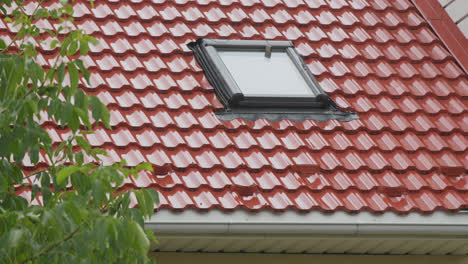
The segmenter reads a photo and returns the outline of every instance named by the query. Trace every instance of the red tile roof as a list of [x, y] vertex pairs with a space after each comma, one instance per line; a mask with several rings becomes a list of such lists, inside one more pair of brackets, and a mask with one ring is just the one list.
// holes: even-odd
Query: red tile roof
[[[84, 89], [102, 99], [111, 110], [113, 131], [98, 128], [95, 135], [87, 135], [92, 145], [109, 149], [108, 164], [125, 158], [131, 166], [146, 161], [153, 163], [156, 169], [154, 176], [144, 172], [138, 179], [127, 180], [126, 188], [153, 187], [161, 192], [161, 208], [178, 209], [221, 209], [327, 211], [339, 210], [406, 213], [410, 211], [431, 212], [438, 210], [450, 211], [468, 207], [468, 123], [467, 110], [468, 82], [466, 74], [410, 0], [199, 0], [149, 1], [136, 0], [132, 1], [97, 1], [94, 9], [82, 1], [74, 3], [77, 24], [101, 42], [83, 59], [92, 72], [92, 86]], [[325, 91], [344, 109], [358, 112], [360, 119], [349, 122], [281, 121], [220, 121], [212, 111], [222, 107], [186, 44], [200, 37], [238, 39], [259, 39], [292, 40]], [[55, 142], [63, 140], [67, 132], [46, 121], [45, 125]], [[0, 35], [13, 37], [14, 28], [0, 20]], [[40, 61], [45, 64], [56, 54], [44, 46]]]

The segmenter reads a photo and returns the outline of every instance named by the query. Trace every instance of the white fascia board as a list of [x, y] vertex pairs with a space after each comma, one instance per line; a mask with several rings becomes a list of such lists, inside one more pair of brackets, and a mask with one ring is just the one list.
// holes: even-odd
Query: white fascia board
[[412, 213], [405, 215], [398, 215], [391, 212], [379, 215], [363, 212], [356, 214], [350, 214], [343, 212], [337, 212], [330, 214], [318, 212], [300, 213], [293, 211], [289, 211], [281, 213], [267, 212], [252, 213], [244, 211], [237, 211], [229, 213], [216, 210], [205, 212], [200, 212], [193, 210], [187, 210], [180, 212], [161, 210], [153, 215], [145, 224], [146, 228], [153, 230], [158, 234], [167, 236], [176, 235], [240, 235], [269, 237], [274, 236], [282, 236], [297, 237], [315, 235], [319, 236], [358, 237], [384, 237], [413, 238], [418, 237], [427, 238], [435, 238], [468, 239], [468, 212], [451, 213], [438, 212], [428, 215], [422, 215], [418, 213]]

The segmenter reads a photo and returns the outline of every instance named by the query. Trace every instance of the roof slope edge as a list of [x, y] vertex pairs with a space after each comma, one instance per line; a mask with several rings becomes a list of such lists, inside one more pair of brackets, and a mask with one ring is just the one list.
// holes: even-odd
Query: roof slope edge
[[192, 210], [177, 213], [172, 211], [165, 210], [157, 213], [146, 223], [147, 227], [154, 230], [159, 234], [250, 234], [273, 235], [284, 234], [304, 236], [312, 234], [354, 236], [361, 236], [372, 235], [412, 237], [420, 235], [424, 236], [439, 237], [447, 236], [468, 239], [468, 212], [462, 212], [458, 214], [448, 214], [444, 212], [436, 212], [430, 215], [423, 215], [416, 213], [411, 213], [405, 216], [392, 213], [387, 213], [380, 215], [376, 215], [365, 212], [353, 215], [342, 212], [338, 212], [331, 214], [326, 214], [319, 212], [311, 212], [304, 214], [292, 211], [279, 214], [271, 212], [250, 213], [243, 211], [238, 211], [231, 213], [227, 213], [219, 211], [212, 211], [203, 213]]
[[468, 40], [450, 17], [446, 11], [437, 0], [411, 0], [431, 26], [450, 52], [454, 55], [454, 57], [463, 69], [466, 75], [468, 72], [468, 54], [465, 49], [468, 44]]

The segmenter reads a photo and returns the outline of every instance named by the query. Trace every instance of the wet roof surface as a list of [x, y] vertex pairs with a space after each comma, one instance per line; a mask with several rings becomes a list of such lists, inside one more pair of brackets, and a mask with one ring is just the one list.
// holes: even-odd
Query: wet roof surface
[[[109, 149], [108, 164], [125, 158], [131, 166], [145, 161], [155, 164], [156, 174], [143, 173], [138, 179], [127, 180], [126, 187], [153, 187], [161, 192], [161, 208], [178, 209], [266, 210], [331, 211], [337, 210], [405, 213], [411, 211], [457, 210], [468, 207], [467, 105], [468, 87], [467, 76], [431, 29], [429, 25], [409, 0], [351, 0], [263, 0], [211, 0], [97, 1], [94, 8], [79, 0], [74, 5], [77, 24], [101, 42], [83, 59], [92, 73], [92, 86], [84, 89], [89, 93], [97, 95], [111, 110], [112, 132], [98, 127], [96, 134], [87, 136], [92, 145]], [[220, 121], [213, 112], [223, 108], [186, 44], [201, 37], [229, 39], [259, 39], [292, 40], [322, 87], [342, 109], [357, 112], [360, 119], [347, 122], [332, 121], [322, 122], [311, 121], [295, 122], [286, 120], [275, 122], [262, 119], [255, 121]], [[55, 143], [66, 138], [67, 132], [50, 122], [44, 122]], [[44, 64], [50, 62], [57, 50], [50, 50], [44, 44], [40, 61]], [[0, 20], [0, 36], [13, 36], [11, 27]]]

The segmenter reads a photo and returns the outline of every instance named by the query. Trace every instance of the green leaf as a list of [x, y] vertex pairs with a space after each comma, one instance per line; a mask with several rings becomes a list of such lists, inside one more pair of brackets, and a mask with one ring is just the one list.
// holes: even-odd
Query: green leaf
[[25, 110], [29, 111], [29, 115], [32, 116], [38, 111], [37, 102], [34, 100], [25, 100]]
[[140, 225], [133, 221], [128, 223], [128, 227], [129, 231], [130, 232], [134, 235], [136, 242], [135, 240], [135, 245], [139, 248], [140, 252], [140, 254], [147, 254], [145, 253], [149, 251], [150, 242], [144, 231]]
[[79, 122], [79, 118], [74, 108], [72, 106], [72, 110], [69, 122], [69, 126], [72, 131], [75, 132], [78, 130], [80, 124]]
[[87, 54], [89, 50], [89, 46], [87, 42], [86, 41], [82, 39], [81, 41], [80, 39], [80, 54], [84, 56], [85, 55]]
[[34, 145], [30, 151], [30, 157], [31, 161], [33, 164], [37, 164], [37, 163], [39, 159], [39, 146], [35, 145], [35, 147]]
[[105, 202], [106, 194], [103, 182], [99, 179], [95, 179], [93, 183], [93, 202], [94, 202], [99, 205], [103, 202]]
[[75, 95], [75, 106], [76, 106], [84, 110], [87, 110], [88, 106], [88, 99], [86, 95], [83, 91], [84, 90], [78, 89]]
[[87, 36], [87, 39], [89, 42], [90, 43], [93, 45], [98, 45], [99, 43], [99, 41], [95, 38], [91, 36]]
[[93, 95], [89, 97], [90, 101], [89, 100], [92, 111], [93, 118], [97, 121], [96, 122], [100, 120], [101, 119], [102, 111], [101, 103], [99, 99], [95, 96]]
[[41, 175], [40, 182], [41, 180], [41, 185], [42, 187], [47, 186], [51, 185], [50, 184], [50, 177], [48, 173], [42, 173]]
[[47, 71], [45, 79], [50, 82], [52, 82], [54, 80], [55, 76], [55, 69], [53, 68], [51, 69], [48, 71]]
[[91, 134], [95, 134], [95, 131], [91, 130], [83, 130], [78, 133], [85, 135], [88, 134], [88, 135]]
[[107, 151], [101, 148], [93, 148], [90, 153], [92, 155], [107, 155]]
[[147, 216], [148, 217], [152, 216], [152, 215], [154, 211], [154, 206], [156, 198], [155, 193], [150, 191], [148, 191], [152, 189], [142, 189], [134, 192], [137, 199], [139, 208], [142, 210], [143, 214]]
[[80, 151], [75, 153], [75, 157], [77, 164], [82, 165], [84, 161], [84, 157], [83, 152]]
[[64, 4], [64, 9], [65, 13], [69, 15], [73, 15], [74, 11], [72, 6], [68, 4], [66, 4], [65, 6]]
[[41, 28], [50, 35], [55, 37], [57, 34], [53, 31], [49, 29], [45, 28]]
[[8, 247], [13, 248], [17, 247], [24, 235], [24, 230], [18, 229], [12, 229], [8, 234], [7, 240], [5, 241], [8, 246]]
[[149, 240], [154, 243], [157, 244], [157, 240], [155, 235], [153, 231], [151, 230], [145, 230], [145, 232]]
[[154, 211], [154, 205], [155, 205], [153, 197], [150, 193], [149, 190], [151, 189], [142, 189], [145, 201], [146, 209], [146, 215], [149, 217], [153, 215]]
[[74, 173], [81, 170], [81, 168], [80, 166], [76, 166], [72, 165], [74, 166], [69, 166], [62, 169], [58, 172], [57, 177], [57, 182], [58, 184], [62, 184], [68, 177]]
[[61, 110], [62, 108], [61, 117], [61, 125], [64, 126], [67, 124], [69, 124], [71, 121], [73, 113], [73, 105], [67, 102], [63, 106], [62, 104]]
[[70, 81], [72, 90], [74, 91], [77, 89], [79, 80], [79, 76], [78, 71], [75, 65], [75, 63], [71, 62], [70, 61], [67, 65], [69, 73]]
[[159, 194], [156, 190], [148, 188], [146, 189], [147, 191], [150, 195], [152, 199], [152, 203], [155, 204], [159, 204], [160, 202], [159, 198]]
[[146, 201], [144, 196], [143, 194], [143, 190], [136, 190], [138, 191], [134, 191], [135, 196], [137, 200], [139, 209], [143, 212], [144, 215], [146, 215], [146, 213], [148, 206], [146, 205]]
[[42, 18], [46, 18], [48, 15], [48, 10], [45, 8], [40, 8], [36, 10], [36, 12], [33, 17], [34, 17], [34, 19]]
[[105, 105], [101, 103], [102, 113], [101, 118], [104, 124], [104, 125], [107, 129], [111, 129], [110, 124], [110, 113], [106, 106]]
[[4, 40], [0, 38], [0, 49], [4, 50], [5, 48], [6, 50], [7, 46]]
[[[72, 40], [69, 35], [69, 37], [65, 38], [65, 39], [62, 43], [60, 50], [60, 54], [61, 56], [65, 56], [67, 54], [69, 45], [70, 45]], [[57, 32], [60, 32], [60, 26], [59, 29], [58, 28]]]
[[51, 200], [53, 196], [51, 191], [49, 187], [50, 186], [44, 186], [43, 184], [41, 192], [42, 194], [43, 200], [45, 205], [48, 205]]
[[67, 51], [67, 56], [71, 56], [75, 54], [78, 50], [79, 46], [78, 47], [78, 42], [75, 40], [73, 40], [70, 44], [70, 45]]
[[84, 65], [83, 61], [80, 59], [76, 59], [75, 62], [78, 67], [83, 75], [88, 85], [90, 85], [90, 74], [89, 72]]
[[143, 163], [141, 163], [136, 166], [135, 169], [138, 170], [147, 170], [153, 172], [153, 168], [151, 164], [147, 162]]
[[[41, 91], [38, 91], [38, 94], [43, 97], [39, 100], [38, 104], [38, 108], [40, 111], [47, 110], [49, 103], [50, 102], [48, 97], [47, 96], [43, 96], [44, 95], [49, 92], [51, 87], [50, 86], [46, 86], [41, 89]], [[38, 114], [40, 114], [39, 112]]]
[[51, 100], [51, 101], [47, 110], [48, 112], [48, 117], [51, 118], [55, 118], [56, 121], [60, 120], [59, 119], [59, 114], [58, 116], [59, 108], [60, 104], [57, 101], [59, 100]]
[[124, 212], [125, 212], [127, 208], [128, 210], [130, 207], [130, 201], [131, 203], [130, 196], [131, 192], [129, 191], [128, 191], [123, 195], [122, 202], [122, 208], [125, 209]]
[[39, 192], [40, 191], [40, 187], [38, 185], [34, 184], [32, 187], [31, 196], [31, 200], [34, 200], [37, 195]]
[[89, 152], [91, 150], [91, 146], [85, 138], [81, 136], [76, 136], [75, 139], [79, 147], [80, 146], [85, 152]]
[[85, 193], [89, 192], [89, 191], [91, 188], [93, 179], [87, 175], [86, 174], [77, 172], [71, 176], [71, 182], [73, 186], [79, 193], [79, 195], [83, 195]]
[[59, 85], [62, 85], [65, 75], [65, 64], [63, 63], [61, 63], [58, 68], [57, 71], [57, 76], [58, 80], [57, 80]]
[[92, 127], [92, 126], [89, 120], [88, 112], [78, 108], [75, 108], [75, 112], [77, 113], [79, 118], [81, 118], [81, 119], [83, 123], [86, 127], [87, 129], [91, 129]]
[[51, 41], [50, 46], [51, 49], [55, 49], [60, 42], [59, 40], [55, 39]]

